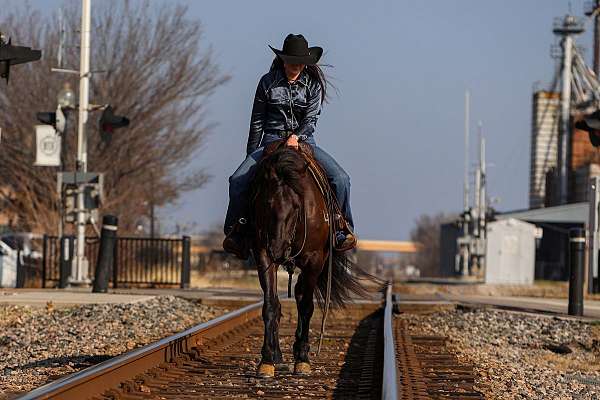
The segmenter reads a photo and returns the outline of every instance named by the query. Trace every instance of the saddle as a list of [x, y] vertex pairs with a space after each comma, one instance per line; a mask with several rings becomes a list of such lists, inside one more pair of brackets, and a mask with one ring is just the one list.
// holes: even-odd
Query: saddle
[[[326, 174], [323, 168], [314, 157], [314, 152], [312, 147], [305, 143], [299, 143], [299, 151], [308, 164], [308, 169], [313, 177], [329, 209], [333, 215], [334, 231], [340, 230], [352, 233], [352, 229], [345, 219], [333, 190], [330, 185]], [[268, 144], [265, 148], [262, 155], [261, 160], [269, 156], [285, 145], [285, 139]]]

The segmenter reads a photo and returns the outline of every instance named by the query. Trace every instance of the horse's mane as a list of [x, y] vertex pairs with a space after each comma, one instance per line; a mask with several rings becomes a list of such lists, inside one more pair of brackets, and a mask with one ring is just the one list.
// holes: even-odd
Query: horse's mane
[[282, 146], [270, 154], [266, 156], [259, 162], [253, 183], [252, 182], [253, 193], [257, 193], [260, 188], [264, 188], [272, 178], [268, 172], [273, 171], [280, 183], [288, 186], [301, 197], [304, 192], [304, 188], [302, 184], [302, 178], [303, 174], [307, 169], [307, 163], [303, 156], [298, 151], [286, 146]]

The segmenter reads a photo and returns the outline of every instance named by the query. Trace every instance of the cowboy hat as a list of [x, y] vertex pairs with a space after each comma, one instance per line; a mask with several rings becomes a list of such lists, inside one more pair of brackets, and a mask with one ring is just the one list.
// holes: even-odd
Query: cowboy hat
[[284, 40], [282, 51], [269, 46], [274, 53], [285, 63], [290, 64], [298, 64], [313, 65], [318, 62], [323, 52], [323, 48], [316, 46], [312, 47], [308, 47], [308, 43], [304, 36], [300, 34], [296, 35], [290, 33]]

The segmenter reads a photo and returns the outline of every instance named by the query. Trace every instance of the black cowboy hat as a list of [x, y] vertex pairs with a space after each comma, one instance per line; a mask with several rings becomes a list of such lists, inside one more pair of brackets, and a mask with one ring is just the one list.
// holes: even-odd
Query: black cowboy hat
[[312, 47], [308, 47], [308, 43], [304, 36], [300, 34], [296, 35], [290, 33], [284, 40], [282, 51], [269, 46], [273, 51], [284, 63], [291, 64], [298, 64], [313, 65], [317, 63], [322, 55], [323, 49], [317, 46]]

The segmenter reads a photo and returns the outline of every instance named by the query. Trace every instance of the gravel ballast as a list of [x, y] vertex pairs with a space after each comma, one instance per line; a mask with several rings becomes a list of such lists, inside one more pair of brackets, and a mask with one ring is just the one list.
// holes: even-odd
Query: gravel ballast
[[207, 306], [172, 296], [159, 296], [146, 301], [130, 304], [113, 304], [87, 305], [55, 310], [50, 304], [45, 309], [33, 308], [26, 306], [0, 306], [0, 399], [12, 398], [16, 393], [28, 391], [64, 375], [72, 373], [133, 349], [152, 342], [223, 314], [227, 310]]
[[463, 362], [475, 364], [476, 382], [475, 388], [485, 394], [488, 399], [600, 399], [600, 326], [594, 322], [482, 308], [460, 308], [455, 310], [424, 314], [403, 314], [398, 317], [408, 321], [411, 333], [416, 334], [447, 336], [450, 349], [455, 352]]

